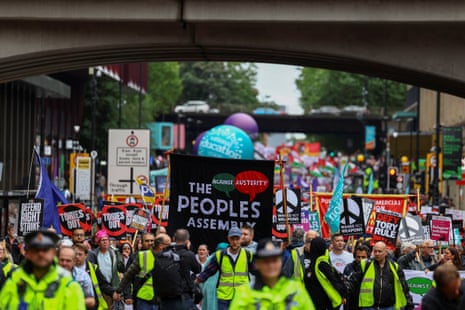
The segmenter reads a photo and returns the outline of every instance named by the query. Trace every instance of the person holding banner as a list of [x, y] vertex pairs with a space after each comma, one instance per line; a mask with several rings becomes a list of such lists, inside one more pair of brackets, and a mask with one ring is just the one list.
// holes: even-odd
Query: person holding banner
[[427, 270], [425, 269], [432, 270], [430, 266], [437, 264], [438, 262], [435, 256], [434, 249], [434, 245], [432, 240], [424, 240], [418, 252], [415, 250], [413, 250], [409, 253], [402, 256], [398, 258], [398, 263], [403, 269], [416, 270]]
[[359, 308], [367, 310], [395, 310], [399, 309], [412, 310], [415, 308], [406, 282], [404, 273], [401, 267], [396, 263], [388, 259], [388, 253], [386, 244], [381, 241], [377, 241], [373, 248], [373, 261], [361, 260], [361, 269], [352, 278], [349, 286], [350, 294], [355, 294], [357, 289], [359, 290]]
[[282, 262], [282, 249], [270, 239], [260, 240], [257, 246], [255, 258], [255, 262], [257, 270], [256, 280], [252, 288], [244, 285], [238, 288], [231, 304], [230, 309], [242, 309], [246, 310], [263, 309], [294, 309], [311, 310], [315, 309], [313, 304], [301, 281], [294, 278], [287, 278], [281, 274]]
[[461, 280], [460, 275], [456, 267], [451, 264], [445, 264], [440, 266], [434, 271], [433, 278], [436, 284], [436, 287], [432, 287], [424, 297], [423, 296], [421, 307], [422, 310], [454, 310], [465, 309], [465, 282]]

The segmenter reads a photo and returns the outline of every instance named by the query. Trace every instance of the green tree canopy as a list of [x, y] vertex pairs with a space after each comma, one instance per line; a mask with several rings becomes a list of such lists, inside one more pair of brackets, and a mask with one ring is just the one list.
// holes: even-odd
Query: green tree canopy
[[364, 106], [363, 89], [366, 88], [366, 100], [368, 108], [372, 113], [380, 113], [385, 105], [385, 99], [389, 114], [404, 107], [407, 88], [405, 84], [383, 79], [369, 77], [362, 75], [345, 72], [322, 69], [310, 68], [303, 68], [298, 79], [296, 81], [296, 85], [300, 92], [300, 103], [305, 113], [309, 113], [313, 109], [323, 106], [329, 105], [338, 107], [342, 107], [350, 105]]
[[248, 64], [232, 62], [185, 62], [180, 64], [180, 74], [183, 86], [183, 91], [181, 97], [181, 102], [192, 100], [204, 100], [214, 107], [219, 107], [224, 112], [230, 109], [251, 110], [259, 105], [257, 97], [258, 92], [255, 88], [256, 78], [257, 73], [255, 64]]

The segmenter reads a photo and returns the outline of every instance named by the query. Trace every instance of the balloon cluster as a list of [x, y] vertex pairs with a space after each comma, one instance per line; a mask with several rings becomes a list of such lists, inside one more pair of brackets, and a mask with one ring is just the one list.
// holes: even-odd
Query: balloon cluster
[[254, 118], [245, 113], [235, 113], [228, 117], [225, 121], [223, 125], [216, 126], [198, 135], [194, 142], [193, 149], [194, 154], [202, 156], [221, 158], [240, 159], [254, 159], [254, 148], [252, 140], [258, 138], [258, 126]]

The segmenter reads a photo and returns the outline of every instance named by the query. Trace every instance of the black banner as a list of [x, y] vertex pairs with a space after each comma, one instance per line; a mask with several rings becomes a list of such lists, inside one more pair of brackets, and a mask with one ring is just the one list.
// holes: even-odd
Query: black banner
[[362, 202], [362, 198], [356, 199], [351, 198], [343, 199], [343, 211], [341, 215], [340, 222], [340, 232], [345, 235], [352, 236], [360, 236], [364, 235], [365, 231], [364, 218]]
[[19, 207], [18, 217], [17, 236], [23, 236], [30, 232], [36, 231], [40, 230], [43, 222], [44, 208], [44, 201], [41, 199], [33, 199], [29, 200], [21, 200]]
[[253, 227], [255, 231], [255, 238], [258, 239], [271, 236], [271, 231], [273, 196], [273, 181], [274, 161], [235, 160], [201, 157], [173, 154], [169, 156], [171, 162], [169, 219], [168, 232], [172, 235], [177, 228], [185, 228], [190, 231], [192, 243], [196, 246], [202, 243], [207, 243], [211, 248], [215, 248], [217, 243], [226, 241], [227, 231], [234, 226], [240, 227], [247, 224]]
[[442, 127], [443, 143], [442, 147], [443, 157], [443, 177], [446, 179], [456, 179], [458, 176], [457, 172], [459, 167], [461, 167], [462, 151], [462, 127]]
[[[300, 189], [294, 189], [286, 188], [286, 203], [288, 220], [288, 224], [301, 224], [301, 196]], [[284, 192], [280, 189], [276, 191], [275, 198], [275, 202], [277, 210], [277, 220], [278, 224], [284, 224], [286, 223], [284, 207], [283, 193]]]

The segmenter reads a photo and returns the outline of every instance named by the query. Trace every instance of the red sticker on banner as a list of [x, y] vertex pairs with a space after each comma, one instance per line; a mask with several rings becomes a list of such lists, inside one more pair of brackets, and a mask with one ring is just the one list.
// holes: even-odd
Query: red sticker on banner
[[237, 174], [234, 180], [234, 184], [236, 189], [241, 193], [249, 195], [249, 201], [253, 201], [257, 194], [264, 192], [269, 186], [269, 181], [267, 177], [263, 173], [252, 170], [244, 171]]

